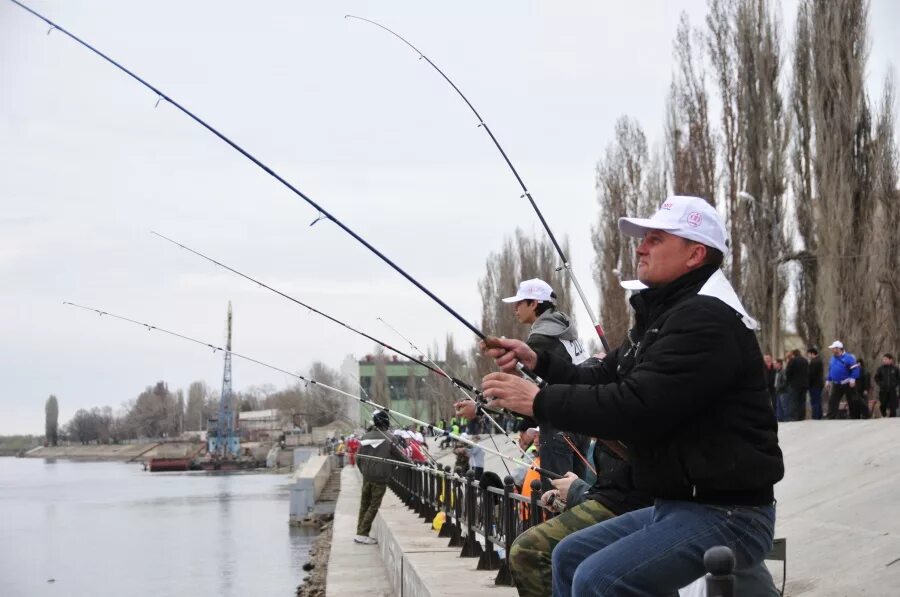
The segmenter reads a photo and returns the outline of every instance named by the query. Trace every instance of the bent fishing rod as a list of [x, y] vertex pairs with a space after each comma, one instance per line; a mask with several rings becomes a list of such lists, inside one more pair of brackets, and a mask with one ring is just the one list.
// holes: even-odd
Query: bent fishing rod
[[[279, 182], [317, 211], [319, 215], [313, 224], [323, 219], [329, 220], [405, 278], [471, 331], [481, 340], [489, 344], [493, 340], [402, 268], [328, 211], [242, 147], [223, 134], [165, 93], [121, 64], [72, 33], [17, 0], [8, 0], [48, 24], [51, 31], [55, 29], [103, 59], [157, 95], [157, 104], [164, 100], [221, 140]], [[518, 363], [517, 369], [536, 383], [540, 385], [544, 382], [533, 372]]]
[[501, 155], [517, 181], [522, 191], [521, 197], [527, 198], [549, 237], [563, 265], [559, 269], [565, 269], [573, 283], [588, 314], [605, 352], [610, 352], [610, 347], [600, 322], [593, 309], [572, 269], [569, 261], [564, 251], [551, 230], [545, 218], [517, 170], [493, 133], [474, 106], [451, 79], [425, 54], [405, 38], [391, 29], [371, 19], [348, 14], [344, 17], [369, 23], [389, 33], [401, 41], [418, 54], [420, 59], [425, 60], [454, 90], [470, 109], [478, 121], [478, 127], [483, 128]]
[[[255, 278], [241, 272], [215, 259], [155, 231], [151, 231], [152, 234], [181, 248], [213, 264], [237, 275], [294, 303], [340, 326], [406, 358], [424, 367], [440, 377], [447, 377], [443, 371], [428, 364], [421, 360], [409, 355], [389, 344], [355, 328], [344, 322], [310, 305]], [[450, 377], [452, 383], [471, 392], [481, 395], [480, 390], [461, 380]]]
[[[95, 308], [78, 304], [64, 300], [63, 305], [69, 306], [96, 313], [101, 317], [106, 316], [142, 327], [150, 331], [157, 331], [196, 344], [212, 349], [214, 353], [219, 352], [228, 353], [235, 357], [281, 373], [300, 380], [309, 385], [314, 385], [380, 410], [391, 413], [417, 425], [424, 427], [433, 433], [437, 427], [396, 410], [391, 410], [372, 401], [318, 381], [312, 378], [298, 374], [226, 348], [148, 323], [142, 322], [131, 318]], [[442, 433], [463, 444], [481, 447], [484, 451], [536, 471], [542, 475], [554, 479], [562, 478], [562, 476], [529, 463], [482, 446], [466, 438], [441, 430]]]

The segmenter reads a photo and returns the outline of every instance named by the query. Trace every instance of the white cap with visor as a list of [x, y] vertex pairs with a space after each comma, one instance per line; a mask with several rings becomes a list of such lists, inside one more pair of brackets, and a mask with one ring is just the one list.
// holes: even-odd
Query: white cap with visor
[[618, 225], [621, 233], [628, 236], [642, 238], [648, 230], [660, 230], [717, 249], [723, 253], [727, 252], [727, 235], [724, 224], [713, 206], [703, 199], [689, 196], [671, 196], [666, 198], [656, 213], [650, 218], [619, 217]]

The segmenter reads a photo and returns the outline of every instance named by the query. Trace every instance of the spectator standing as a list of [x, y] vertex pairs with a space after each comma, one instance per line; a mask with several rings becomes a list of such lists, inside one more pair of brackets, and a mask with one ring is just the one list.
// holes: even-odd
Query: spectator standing
[[774, 383], [775, 395], [775, 410], [777, 421], [782, 422], [786, 420], [786, 412], [789, 399], [787, 392], [787, 382], [786, 373], [784, 369], [784, 360], [780, 358], [775, 361], [774, 369], [775, 371], [775, 379]]
[[[871, 392], [871, 376], [865, 364], [864, 359], [860, 358], [857, 362], [860, 374], [857, 383], [857, 390], [860, 402], [860, 414], [862, 419], [868, 419], [871, 417], [872, 409], [870, 402]], [[874, 398], [871, 399], [874, 403]]]
[[[354, 542], [364, 544], [377, 544], [377, 540], [369, 535], [371, 527], [387, 488], [393, 467], [389, 462], [368, 458], [361, 458], [358, 467], [363, 478], [358, 519], [357, 531]], [[359, 453], [365, 456], [406, 461], [405, 455], [393, 442], [388, 430], [390, 425], [388, 413], [384, 411], [376, 411], [373, 416], [373, 427], [362, 437]]]
[[765, 354], [763, 360], [764, 360], [765, 372], [766, 387], [772, 403], [773, 412], [777, 412], [777, 396], [775, 386], [777, 371], [773, 358], [771, 354]]
[[360, 441], [355, 434], [351, 434], [347, 442], [347, 448], [349, 463], [350, 466], [356, 466], [356, 455], [360, 447]]
[[785, 371], [788, 399], [788, 408], [785, 421], [799, 421], [805, 419], [806, 394], [809, 382], [809, 363], [802, 355], [799, 349], [794, 349], [787, 354], [789, 358]]
[[882, 364], [876, 371], [874, 378], [875, 382], [879, 387], [879, 393], [878, 397], [880, 410], [882, 417], [897, 417], [898, 403], [900, 400], [900, 369], [894, 363], [894, 359], [893, 355], [889, 353], [885, 353], [882, 358]]
[[822, 420], [822, 405], [821, 401], [824, 384], [824, 366], [816, 347], [809, 347], [807, 351], [809, 366], [809, 399], [812, 418], [818, 420]]
[[842, 398], [847, 401], [849, 417], [853, 419], [859, 419], [861, 411], [858, 397], [855, 390], [856, 383], [860, 372], [854, 356], [845, 350], [842, 341], [836, 340], [829, 347], [832, 353], [829, 363], [829, 369], [825, 387], [830, 391], [828, 412], [826, 416], [829, 420], [837, 417], [840, 404]]

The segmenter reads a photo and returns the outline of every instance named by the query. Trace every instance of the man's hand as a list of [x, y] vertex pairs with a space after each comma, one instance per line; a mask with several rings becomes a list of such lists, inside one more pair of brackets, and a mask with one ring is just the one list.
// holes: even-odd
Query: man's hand
[[573, 482], [579, 478], [574, 472], [567, 472], [563, 478], [554, 480], [551, 480], [551, 484], [554, 486], [554, 490], [557, 490], [561, 499], [567, 502], [568, 492]]
[[506, 408], [512, 411], [529, 417], [533, 416], [533, 405], [534, 399], [539, 390], [536, 385], [518, 376], [507, 373], [490, 373], [483, 378], [482, 389], [485, 395], [492, 398], [490, 406], [494, 408]]
[[455, 414], [457, 416], [461, 416], [470, 420], [475, 418], [477, 414], [477, 403], [470, 399], [454, 402]]
[[494, 359], [497, 366], [503, 371], [509, 373], [514, 371], [517, 363], [520, 362], [526, 367], [533, 370], [537, 364], [537, 354], [523, 341], [491, 337], [480, 343], [481, 350], [484, 355]]
[[855, 379], [851, 378], [850, 377], [848, 383], [851, 388], [854, 388], [855, 386]]
[[825, 386], [825, 390], [830, 391], [832, 388], [832, 382], [830, 381], [826, 381]]
[[541, 495], [540, 500], [543, 506], [548, 507], [550, 503], [552, 496], [554, 500], [560, 498], [560, 493], [557, 489], [553, 489], [545, 492]]

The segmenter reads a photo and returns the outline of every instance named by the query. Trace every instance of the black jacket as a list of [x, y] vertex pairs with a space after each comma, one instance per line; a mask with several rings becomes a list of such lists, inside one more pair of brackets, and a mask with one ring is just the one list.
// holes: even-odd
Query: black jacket
[[[405, 455], [395, 443], [390, 430], [381, 430], [373, 426], [361, 439], [361, 444], [357, 454], [365, 456], [404, 461], [408, 461]], [[367, 458], [360, 458], [357, 462], [358, 467], [365, 481], [380, 483], [388, 483], [394, 467], [391, 463]]]
[[900, 385], [900, 369], [895, 365], [888, 365], [882, 364], [876, 371], [874, 379], [882, 392], [889, 393], [895, 391]]
[[803, 356], [798, 356], [790, 359], [786, 365], [785, 371], [787, 386], [794, 390], [798, 394], [804, 394], [807, 390], [809, 386], [809, 365], [807, 360]]
[[[585, 498], [596, 500], [612, 512], [617, 515], [652, 505], [652, 498], [647, 492], [639, 490], [634, 486], [630, 465], [615, 454], [606, 446], [598, 440], [594, 448], [594, 466], [597, 472], [596, 482], [585, 492]], [[569, 506], [574, 505], [571, 499], [568, 499]]]
[[580, 368], [539, 351], [536, 373], [553, 384], [541, 389], [534, 402], [535, 415], [563, 429], [624, 441], [630, 446], [634, 486], [658, 498], [692, 500], [704, 503], [763, 505], [773, 502], [773, 485], [784, 476], [783, 460], [777, 437], [777, 424], [766, 388], [761, 351], [754, 333], [745, 326], [740, 315], [719, 299], [696, 294], [715, 269], [710, 266], [688, 273], [665, 287], [645, 290], [630, 299], [636, 313], [636, 324], [623, 345], [608, 355], [598, 367]]
[[816, 356], [809, 360], [809, 376], [808, 387], [812, 389], [822, 389], [824, 386], [824, 366], [823, 362], [819, 356]]

